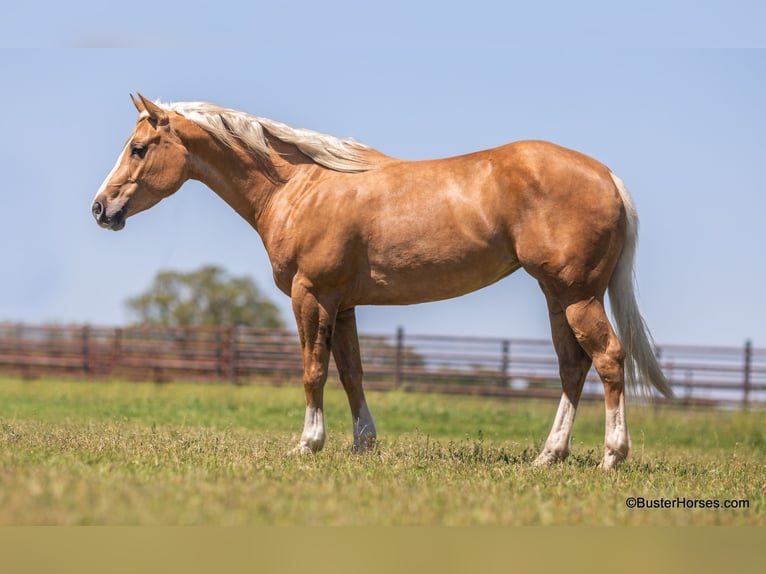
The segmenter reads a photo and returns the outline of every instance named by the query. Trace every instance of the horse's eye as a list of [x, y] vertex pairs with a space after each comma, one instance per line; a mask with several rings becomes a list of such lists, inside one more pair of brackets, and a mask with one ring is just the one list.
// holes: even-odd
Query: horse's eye
[[131, 157], [136, 157], [140, 159], [143, 159], [146, 153], [147, 148], [143, 144], [137, 143], [133, 143], [131, 146]]

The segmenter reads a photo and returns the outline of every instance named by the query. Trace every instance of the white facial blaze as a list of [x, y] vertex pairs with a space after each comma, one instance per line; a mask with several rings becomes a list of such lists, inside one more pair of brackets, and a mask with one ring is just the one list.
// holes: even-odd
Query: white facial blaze
[[116, 172], [118, 170], [129, 147], [130, 143], [128, 142], [120, 153], [114, 166], [105, 179], [101, 185], [94, 198], [94, 202], [105, 192], [107, 188], [109, 183]]

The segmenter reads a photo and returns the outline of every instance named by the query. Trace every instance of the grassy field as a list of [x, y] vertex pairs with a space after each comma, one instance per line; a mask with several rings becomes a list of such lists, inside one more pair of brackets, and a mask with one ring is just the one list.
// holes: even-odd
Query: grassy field
[[[579, 411], [570, 461], [552, 468], [538, 469], [530, 465], [546, 436], [557, 401], [513, 401], [398, 393], [369, 393], [381, 440], [377, 452], [363, 456], [350, 454], [350, 415], [337, 381], [327, 384], [328, 445], [321, 454], [309, 457], [287, 457], [303, 426], [302, 386], [279, 388], [263, 386], [236, 387], [211, 385], [22, 381], [0, 379], [0, 524], [211, 525], [766, 525], [766, 414], [671, 408], [628, 407], [633, 449], [630, 459], [617, 473], [597, 470], [603, 439], [603, 405], [586, 403]], [[748, 500], [749, 508], [627, 508], [627, 497], [642, 497], [648, 500]]]

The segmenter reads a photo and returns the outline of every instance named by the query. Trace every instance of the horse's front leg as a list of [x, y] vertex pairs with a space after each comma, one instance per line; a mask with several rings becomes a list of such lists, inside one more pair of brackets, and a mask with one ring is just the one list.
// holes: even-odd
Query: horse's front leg
[[353, 434], [353, 451], [359, 453], [365, 452], [374, 448], [376, 441], [376, 427], [366, 401], [362, 383], [363, 374], [354, 307], [338, 312], [332, 344], [332, 351], [341, 381], [347, 395], [352, 416]]
[[298, 445], [292, 452], [298, 454], [308, 454], [317, 452], [323, 448], [326, 437], [324, 420], [323, 391], [327, 376], [328, 366], [332, 343], [333, 328], [337, 312], [337, 304], [318, 297], [297, 279], [293, 284], [291, 296], [302, 348], [304, 374], [303, 378], [306, 401], [306, 409], [303, 431]]

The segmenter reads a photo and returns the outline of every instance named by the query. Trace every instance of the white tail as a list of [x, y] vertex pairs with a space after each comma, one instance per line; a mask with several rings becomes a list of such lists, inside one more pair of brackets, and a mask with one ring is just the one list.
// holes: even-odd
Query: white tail
[[672, 397], [672, 391], [658, 363], [654, 353], [654, 342], [647, 326], [640, 313], [634, 291], [634, 260], [638, 235], [638, 218], [636, 210], [626, 186], [619, 177], [612, 173], [612, 178], [619, 192], [625, 207], [627, 221], [625, 242], [622, 253], [610, 282], [608, 289], [612, 312], [616, 323], [617, 333], [625, 352], [625, 375], [627, 388], [641, 391], [646, 394], [653, 387], [667, 397]]

